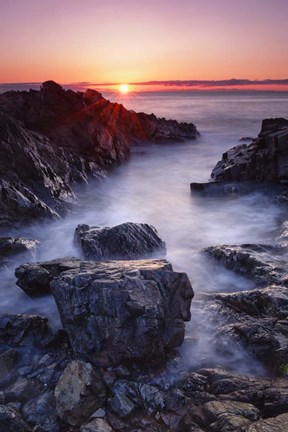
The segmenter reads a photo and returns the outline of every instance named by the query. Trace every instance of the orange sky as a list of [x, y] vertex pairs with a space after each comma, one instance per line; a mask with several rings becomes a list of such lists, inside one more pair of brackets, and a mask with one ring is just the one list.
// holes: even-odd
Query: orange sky
[[1, 2], [0, 17], [1, 58], [0, 67], [0, 82], [39, 82], [51, 79], [61, 83], [85, 81], [102, 83], [109, 82], [133, 82], [153, 80], [213, 80], [234, 78], [261, 79], [288, 79], [288, 58], [287, 54], [288, 38], [287, 26], [288, 0], [147, 0], [143, 1], [129, 0], [48, 0], [6, 0]]

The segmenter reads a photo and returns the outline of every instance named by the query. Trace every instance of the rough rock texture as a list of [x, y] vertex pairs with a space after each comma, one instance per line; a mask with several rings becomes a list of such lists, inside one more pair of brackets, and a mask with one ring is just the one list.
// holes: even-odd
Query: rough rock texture
[[24, 253], [27, 252], [31, 254], [33, 256], [35, 256], [36, 248], [39, 243], [37, 240], [29, 240], [24, 238], [18, 237], [1, 237], [0, 240], [0, 259], [3, 258], [14, 256], [18, 254]]
[[55, 389], [56, 407], [58, 415], [64, 420], [73, 426], [80, 425], [90, 417], [97, 408], [101, 407], [105, 400], [105, 390], [101, 381], [101, 379], [96, 373], [91, 364], [79, 360], [75, 360], [68, 364], [63, 372]]
[[81, 248], [85, 259], [102, 260], [127, 259], [136, 259], [147, 258], [153, 256], [166, 256], [166, 245], [159, 237], [157, 231], [152, 225], [128, 222], [112, 227], [106, 227], [102, 228], [98, 227], [90, 227], [87, 225], [78, 225], [75, 232], [75, 239]]
[[143, 260], [137, 261], [82, 262], [79, 269], [66, 271], [51, 282], [51, 288], [57, 304], [63, 326], [69, 336], [71, 345], [75, 352], [89, 355], [94, 360], [107, 364], [130, 360], [155, 361], [164, 356], [166, 352], [178, 346], [183, 342], [184, 334], [184, 321], [190, 320], [190, 307], [193, 291], [186, 274], [173, 272], [170, 264], [163, 260]]
[[288, 267], [286, 250], [281, 247], [276, 247], [268, 245], [249, 244], [239, 245], [240, 246], [230, 245], [214, 246], [204, 249], [204, 251], [217, 260], [228, 269], [236, 272], [246, 277], [252, 278], [258, 286], [265, 286], [273, 284], [283, 285], [288, 287]]
[[263, 120], [260, 134], [250, 145], [242, 144], [232, 148], [222, 155], [222, 159], [215, 167], [212, 172], [212, 178], [218, 181], [246, 181], [269, 182], [288, 182], [288, 120], [280, 118], [276, 119], [269, 119]]
[[66, 258], [51, 260], [53, 261], [44, 262], [30, 263], [24, 264], [16, 268], [15, 273], [17, 280], [17, 285], [25, 291], [28, 295], [35, 296], [50, 293], [50, 283], [54, 277], [58, 276], [64, 271], [72, 269], [80, 269], [80, 260], [76, 258], [72, 257], [66, 257]]
[[7, 432], [32, 432], [32, 430], [25, 422], [17, 410], [11, 406], [5, 405], [0, 405], [0, 431]]
[[41, 342], [48, 334], [47, 318], [45, 318], [35, 315], [25, 315], [2, 314], [0, 317], [0, 344], [5, 345], [10, 345], [14, 346], [32, 344], [37, 344]]
[[76, 182], [87, 181], [89, 177], [101, 178], [107, 171], [127, 158], [130, 146], [136, 143], [178, 141], [195, 138], [198, 133], [194, 125], [158, 119], [153, 115], [139, 114], [125, 109], [122, 105], [111, 103], [95, 90], [88, 90], [84, 93], [65, 90], [52, 80], [42, 84], [40, 91], [19, 92], [10, 91], [0, 95], [0, 200], [1, 223], [22, 218], [28, 219], [47, 216], [55, 217], [75, 198], [70, 186]]
[[113, 431], [109, 424], [103, 419], [98, 418], [93, 420], [92, 421], [85, 425], [80, 428], [80, 432], [113, 432]]
[[[235, 367], [241, 358], [237, 360], [239, 353], [244, 354], [243, 360], [247, 367], [250, 363], [251, 369], [261, 370], [261, 365], [264, 366], [262, 373], [266, 372], [275, 376], [281, 376], [285, 372], [288, 361], [288, 331], [287, 327], [288, 309], [288, 295], [286, 287], [276, 286], [270, 286], [265, 288], [226, 294], [207, 294], [200, 296], [194, 304], [197, 308], [197, 312], [193, 312], [194, 319], [205, 319], [211, 326], [208, 343], [212, 351], [224, 355], [228, 365]], [[209, 363], [213, 365], [213, 358]], [[217, 355], [215, 361], [217, 366]], [[247, 350], [251, 357], [248, 357]], [[258, 365], [255, 360], [258, 359]]]

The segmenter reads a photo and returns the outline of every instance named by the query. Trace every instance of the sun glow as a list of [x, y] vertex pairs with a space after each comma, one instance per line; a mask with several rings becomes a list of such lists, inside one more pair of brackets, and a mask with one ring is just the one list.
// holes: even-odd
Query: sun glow
[[121, 84], [119, 87], [119, 91], [123, 94], [125, 94], [129, 92], [129, 86], [126, 84]]

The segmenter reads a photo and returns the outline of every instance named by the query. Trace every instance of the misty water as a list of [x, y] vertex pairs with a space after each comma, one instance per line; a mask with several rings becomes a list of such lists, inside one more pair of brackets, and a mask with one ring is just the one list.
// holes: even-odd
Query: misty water
[[[167, 257], [176, 271], [183, 271], [188, 274], [195, 292], [195, 299], [192, 303], [192, 320], [186, 327], [187, 341], [180, 350], [188, 368], [211, 364], [226, 365], [243, 372], [261, 373], [262, 368], [243, 350], [236, 346], [233, 359], [216, 355], [211, 346], [213, 335], [213, 320], [199, 310], [198, 299], [203, 293], [228, 292], [252, 289], [253, 283], [224, 269], [199, 251], [209, 245], [269, 242], [273, 237], [283, 216], [283, 210], [275, 205], [269, 197], [258, 192], [239, 197], [221, 198], [204, 198], [190, 193], [190, 182], [207, 182], [212, 169], [227, 149], [238, 144], [241, 137], [256, 137], [260, 131], [262, 119], [272, 117], [287, 117], [288, 107], [288, 96], [284, 93], [223, 93], [184, 93], [178, 93], [157, 93], [135, 94], [120, 97], [112, 94], [107, 95], [111, 101], [117, 100], [134, 111], [154, 112], [157, 116], [195, 123], [201, 135], [197, 140], [179, 144], [155, 145], [133, 148], [129, 161], [113, 171], [111, 175], [100, 182], [92, 182], [78, 187], [79, 202], [73, 208], [68, 216], [56, 222], [36, 223], [15, 234], [37, 239], [41, 242], [36, 260], [41, 261], [67, 256], [80, 256], [80, 252], [73, 244], [74, 229], [80, 223], [102, 226], [110, 226], [129, 221], [149, 223], [156, 227], [160, 236], [166, 243], [168, 252]], [[60, 325], [53, 297], [43, 297], [37, 300], [30, 300], [16, 285], [12, 270], [7, 273], [2, 272], [0, 298], [0, 313], [35, 313], [48, 316], [54, 326]], [[191, 345], [190, 339], [197, 341]]]

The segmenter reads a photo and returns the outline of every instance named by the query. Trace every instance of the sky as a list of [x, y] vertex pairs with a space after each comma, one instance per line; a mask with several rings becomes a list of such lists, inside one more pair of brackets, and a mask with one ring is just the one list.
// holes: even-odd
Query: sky
[[288, 34], [287, 30], [288, 0], [98, 0], [0, 0], [0, 83], [40, 82], [50, 79], [63, 83], [89, 82], [94, 83], [133, 83], [150, 81], [247, 79], [254, 80], [277, 79], [288, 79]]

